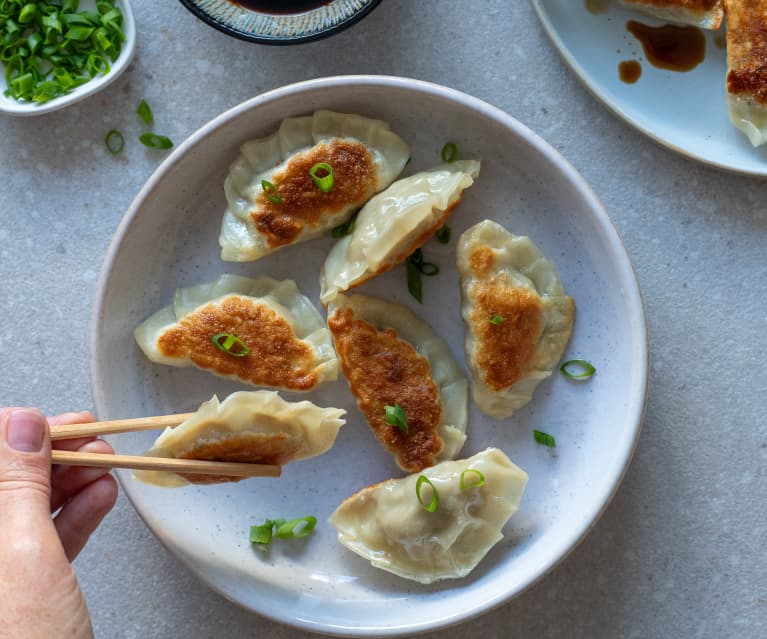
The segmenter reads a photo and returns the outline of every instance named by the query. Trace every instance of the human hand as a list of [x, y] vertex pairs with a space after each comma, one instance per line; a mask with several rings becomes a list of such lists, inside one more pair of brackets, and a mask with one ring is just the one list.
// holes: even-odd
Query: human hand
[[[113, 506], [117, 496], [117, 485], [106, 469], [58, 466], [51, 468], [51, 444], [48, 425], [84, 423], [95, 420], [89, 413], [69, 413], [46, 419], [36, 409], [0, 408], [0, 620], [0, 638], [49, 639], [56, 637], [81, 638], [92, 637], [92, 629], [86, 605], [70, 562], [76, 557], [100, 522]], [[91, 437], [55, 442], [56, 448], [103, 453], [115, 452], [106, 442]]]

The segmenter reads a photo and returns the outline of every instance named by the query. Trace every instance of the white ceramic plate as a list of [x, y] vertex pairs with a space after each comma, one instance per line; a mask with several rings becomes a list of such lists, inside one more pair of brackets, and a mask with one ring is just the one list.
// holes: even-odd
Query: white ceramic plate
[[[454, 259], [455, 240], [465, 228], [486, 216], [497, 220], [519, 234], [529, 234], [558, 265], [565, 285], [577, 305], [574, 335], [566, 356], [590, 358], [599, 371], [587, 384], [572, 383], [557, 374], [540, 386], [533, 402], [508, 421], [489, 420], [472, 407], [464, 457], [492, 445], [502, 448], [531, 476], [521, 509], [504, 529], [505, 536], [468, 578], [423, 586], [375, 569], [337, 543], [335, 533], [325, 520], [342, 500], [364, 486], [402, 474], [368, 431], [342, 378], [306, 396], [319, 404], [341, 406], [350, 412], [334, 448], [324, 456], [286, 466], [281, 479], [259, 479], [219, 486], [160, 489], [135, 482], [128, 473], [120, 473], [121, 484], [139, 513], [161, 541], [206, 583], [229, 598], [268, 617], [309, 630], [342, 635], [401, 634], [437, 628], [476, 615], [518, 594], [558, 562], [585, 534], [612, 497], [627, 466], [640, 429], [646, 390], [647, 348], [643, 309], [632, 266], [610, 220], [584, 181], [554, 149], [511, 117], [484, 102], [446, 88], [408, 79], [358, 76], [313, 80], [266, 93], [222, 114], [190, 137], [158, 168], [132, 203], [110, 247], [99, 282], [92, 322], [91, 367], [94, 402], [101, 419], [189, 411], [217, 392], [221, 397], [241, 387], [194, 369], [180, 369], [148, 363], [131, 338], [135, 325], [170, 300], [176, 287], [214, 279], [223, 272], [296, 279], [301, 289], [317, 300], [319, 270], [332, 241], [329, 237], [285, 249], [253, 264], [221, 263], [217, 238], [224, 207], [223, 180], [241, 142], [271, 133], [283, 118], [326, 108], [384, 118], [411, 146], [414, 156], [407, 173], [439, 164], [440, 149], [448, 139], [457, 143], [461, 157], [483, 159], [482, 173], [452, 216], [453, 241], [446, 247], [432, 240], [424, 247], [426, 258], [439, 264], [443, 273], [424, 282], [424, 306], [409, 298], [402, 266], [361, 288], [414, 307], [449, 342], [462, 362], [464, 337]], [[320, 520], [315, 533], [304, 541], [275, 543], [267, 554], [249, 547], [248, 527], [269, 518], [310, 515]], [[111, 438], [120, 453], [140, 453], [151, 445], [154, 434], [139, 433]], [[554, 452], [533, 442], [533, 427], [554, 434], [559, 444]]]
[[[0, 113], [17, 116], [28, 116], [39, 115], [55, 111], [80, 101], [104, 88], [110, 84], [125, 71], [133, 58], [135, 51], [136, 35], [135, 24], [129, 0], [117, 0], [116, 3], [123, 13], [123, 31], [125, 35], [125, 40], [118, 58], [111, 63], [110, 71], [106, 74], [97, 76], [65, 95], [60, 96], [42, 104], [17, 101], [4, 95], [7, 85], [5, 78], [5, 66], [0, 61]], [[79, 10], [95, 10], [95, 0], [84, 0], [80, 5]]]
[[[566, 62], [594, 95], [617, 115], [658, 142], [679, 153], [719, 168], [752, 175], [767, 175], [767, 146], [754, 148], [745, 136], [729, 122], [725, 100], [726, 50], [721, 44], [725, 34], [725, 28], [715, 32], [705, 31], [706, 53], [703, 62], [690, 72], [677, 72], [659, 69], [647, 62], [640, 43], [626, 28], [627, 21], [633, 19], [648, 25], [659, 25], [664, 23], [647, 15], [610, 5], [606, 12], [594, 15], [588, 11], [583, 0], [531, 0], [547, 32]], [[642, 75], [635, 84], [624, 83], [619, 78], [618, 63], [631, 59], [641, 61]]]

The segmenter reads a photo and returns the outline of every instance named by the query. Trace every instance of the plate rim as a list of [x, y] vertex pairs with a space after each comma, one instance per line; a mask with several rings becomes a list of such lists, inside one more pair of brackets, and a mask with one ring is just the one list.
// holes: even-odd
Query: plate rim
[[439, 98], [457, 102], [503, 124], [518, 134], [555, 166], [580, 194], [609, 241], [609, 247], [620, 254], [620, 278], [625, 287], [624, 294], [628, 301], [635, 351], [639, 356], [633, 362], [639, 383], [631, 398], [633, 436], [614, 461], [615, 474], [609, 488], [594, 505], [594, 514], [567, 533], [566, 550], [543, 565], [538, 574], [513, 590], [500, 593], [471, 610], [459, 610], [434, 619], [393, 627], [353, 626], [353, 620], [345, 621], [346, 625], [328, 625], [297, 617], [287, 618], [248, 606], [220, 588], [172, 544], [149, 525], [146, 517], [134, 505], [130, 485], [118, 475], [124, 493], [145, 525], [170, 553], [212, 590], [241, 607], [275, 622], [303, 630], [338, 636], [399, 636], [437, 630], [473, 619], [515, 598], [543, 579], [579, 545], [599, 520], [617, 492], [625, 476], [636, 448], [646, 413], [649, 372], [648, 330], [643, 302], [635, 269], [621, 237], [605, 209], [587, 182], [560, 152], [521, 122], [501, 109], [473, 96], [439, 84], [404, 77], [381, 75], [338, 75], [293, 83], [257, 95], [230, 108], [210, 120], [188, 136], [149, 176], [125, 212], [106, 251], [95, 289], [89, 327], [89, 378], [96, 414], [102, 414], [105, 403], [104, 391], [97, 382], [99, 370], [96, 353], [100, 351], [99, 319], [103, 314], [108, 281], [123, 241], [142, 205], [183, 155], [231, 120], [264, 104], [306, 91], [319, 90], [348, 85], [381, 87], [423, 92]]
[[562, 40], [554, 27], [544, 6], [545, 0], [530, 0], [533, 8], [548, 37], [565, 63], [594, 98], [616, 117], [634, 128], [660, 146], [670, 150], [686, 158], [731, 174], [753, 177], [762, 177], [767, 176], [767, 162], [763, 170], [741, 168], [699, 155], [660, 136], [614, 104], [603, 95], [586, 71]]

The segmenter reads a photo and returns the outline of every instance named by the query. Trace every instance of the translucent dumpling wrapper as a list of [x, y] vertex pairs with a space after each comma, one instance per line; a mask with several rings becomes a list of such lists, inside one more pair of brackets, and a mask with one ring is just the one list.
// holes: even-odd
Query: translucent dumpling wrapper
[[[443, 462], [423, 472], [400, 479], [393, 479], [365, 488], [345, 500], [330, 517], [329, 522], [337, 530], [339, 542], [375, 566], [404, 578], [427, 584], [438, 580], [463, 577], [470, 573], [493, 546], [503, 538], [501, 530], [510, 517], [518, 510], [528, 478], [526, 473], [510, 461], [500, 449], [489, 448], [465, 460]], [[418, 499], [417, 484], [421, 475], [428, 478], [438, 495], [438, 506], [434, 512], [428, 512]], [[420, 485], [421, 500], [428, 506], [432, 503], [431, 487]]]
[[[239, 391], [230, 395], [221, 403], [216, 396], [201, 405], [198, 411], [178, 426], [168, 428], [160, 435], [146, 455], [156, 457], [283, 465], [289, 462], [317, 456], [327, 452], [334, 444], [338, 431], [345, 422], [342, 418], [346, 411], [336, 408], [321, 408], [308, 401], [290, 402], [284, 400], [274, 391]], [[136, 471], [133, 476], [143, 482], [165, 487], [175, 487], [195, 483], [212, 483], [239, 481], [242, 477], [224, 477], [205, 475], [183, 475], [162, 471]]]
[[[275, 133], [265, 138], [248, 141], [241, 146], [240, 154], [231, 166], [225, 182], [226, 207], [219, 240], [222, 259], [229, 261], [248, 261], [255, 260], [285, 246], [308, 240], [344, 222], [372, 196], [388, 186], [402, 171], [409, 158], [409, 146], [385, 122], [357, 115], [321, 110], [310, 116], [285, 119]], [[321, 163], [329, 165], [333, 172], [333, 185], [329, 190], [321, 189], [310, 174], [313, 166]], [[316, 171], [317, 178], [326, 177], [327, 171]]]
[[565, 294], [554, 263], [547, 259], [528, 237], [514, 235], [494, 221], [484, 220], [462, 233], [457, 246], [457, 265], [461, 280], [462, 315], [467, 327], [465, 346], [467, 362], [472, 374], [474, 400], [482, 411], [493, 417], [508, 417], [528, 402], [539, 383], [550, 375], [558, 363], [571, 336], [574, 314], [574, 301]]
[[[468, 381], [444, 340], [435, 334], [432, 328], [404, 306], [372, 297], [360, 295], [349, 296], [337, 295], [329, 308], [328, 323], [345, 377], [371, 430], [382, 445], [394, 455], [395, 461], [405, 472], [415, 472], [443, 460], [453, 458], [463, 446], [467, 422]], [[406, 420], [406, 426], [387, 423], [387, 406], [400, 408]]]
[[219, 376], [254, 385], [294, 391], [308, 391], [325, 381], [336, 380], [338, 372], [338, 362], [333, 349], [331, 337], [320, 314], [307, 297], [300, 293], [293, 280], [279, 281], [268, 277], [248, 278], [232, 275], [222, 275], [217, 281], [176, 290], [173, 304], [162, 309], [140, 324], [134, 332], [135, 339], [148, 358], [154, 362], [180, 367], [195, 366]]
[[638, 10], [663, 20], [681, 24], [685, 24], [707, 29], [719, 29], [725, 16], [723, 0], [617, 0], [625, 7]]
[[355, 220], [352, 233], [338, 241], [331, 250], [321, 272], [321, 302], [326, 305], [339, 293], [361, 284], [401, 263], [441, 228], [460, 201], [464, 190], [472, 185], [480, 170], [480, 161], [466, 160], [447, 164], [398, 180], [384, 191], [371, 199], [362, 209]]

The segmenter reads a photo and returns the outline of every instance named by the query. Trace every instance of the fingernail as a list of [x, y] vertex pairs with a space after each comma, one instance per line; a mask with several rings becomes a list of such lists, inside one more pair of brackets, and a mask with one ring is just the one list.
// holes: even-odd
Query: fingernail
[[21, 411], [14, 411], [9, 417], [7, 431], [7, 441], [9, 446], [14, 449], [21, 452], [36, 452], [41, 450], [45, 431], [45, 424], [43, 418], [38, 412], [23, 410]]

